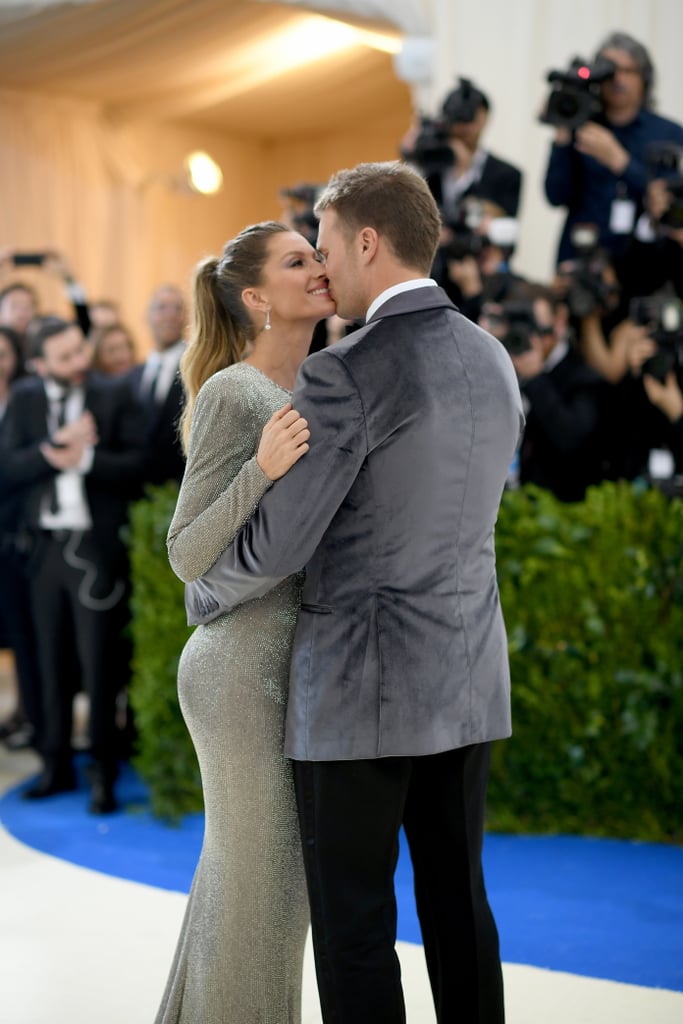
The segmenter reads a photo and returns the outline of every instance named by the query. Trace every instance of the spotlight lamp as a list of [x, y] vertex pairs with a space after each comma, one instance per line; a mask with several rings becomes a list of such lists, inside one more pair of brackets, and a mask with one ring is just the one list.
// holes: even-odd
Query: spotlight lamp
[[192, 191], [205, 195], [213, 195], [219, 192], [223, 183], [223, 175], [220, 167], [207, 152], [195, 151], [188, 155], [184, 162], [187, 184]]

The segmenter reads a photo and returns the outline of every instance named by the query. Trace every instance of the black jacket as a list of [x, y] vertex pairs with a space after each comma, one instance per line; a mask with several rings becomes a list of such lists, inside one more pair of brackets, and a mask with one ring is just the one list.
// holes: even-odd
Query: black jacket
[[602, 387], [601, 378], [585, 364], [572, 348], [549, 372], [540, 374], [523, 385], [522, 391], [530, 405], [520, 455], [520, 482], [535, 484], [551, 491], [562, 501], [579, 501], [584, 497], [587, 486], [598, 483], [601, 477], [600, 453], [596, 445], [599, 416], [599, 397]]
[[[160, 485], [170, 480], [181, 481], [185, 466], [185, 460], [179, 435], [179, 422], [184, 405], [184, 393], [180, 377], [176, 375], [163, 403], [153, 409], [152, 415], [146, 414], [144, 434], [146, 443], [144, 478], [146, 483]], [[139, 396], [144, 368], [144, 363], [133, 369], [129, 375], [129, 380], [135, 394]]]
[[[93, 373], [88, 376], [85, 386], [85, 407], [95, 418], [99, 438], [90, 472], [85, 477], [85, 490], [95, 533], [102, 539], [115, 537], [126, 520], [129, 502], [140, 495], [144, 469], [143, 412], [126, 381], [113, 379]], [[57, 472], [40, 453], [40, 446], [48, 437], [48, 400], [42, 378], [24, 378], [16, 384], [6, 412], [0, 437], [1, 480], [8, 493], [19, 496], [20, 525], [34, 530], [39, 528], [41, 503]]]
[[[480, 177], [467, 188], [460, 198], [475, 197], [479, 199], [491, 201], [502, 208], [508, 217], [517, 217], [521, 192], [522, 172], [513, 165], [487, 152]], [[427, 182], [439, 206], [443, 209], [443, 186], [440, 172], [427, 175]]]

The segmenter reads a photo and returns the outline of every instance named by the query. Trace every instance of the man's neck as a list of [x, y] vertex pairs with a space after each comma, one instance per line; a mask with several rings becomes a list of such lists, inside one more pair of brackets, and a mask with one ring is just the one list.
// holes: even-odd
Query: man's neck
[[158, 357], [163, 357], [169, 352], [177, 347], [183, 339], [179, 338], [170, 343], [156, 344], [155, 345], [153, 350]]
[[375, 297], [369, 305], [366, 315], [367, 320], [390, 298], [401, 291], [424, 286], [428, 286], [432, 287], [436, 284], [433, 280], [423, 275], [411, 274], [410, 276], [401, 278], [401, 280], [394, 280], [380, 291], [375, 293]]
[[605, 112], [605, 117], [608, 123], [619, 127], [629, 124], [635, 120], [641, 110], [641, 106], [631, 107], [625, 108], [608, 108]]

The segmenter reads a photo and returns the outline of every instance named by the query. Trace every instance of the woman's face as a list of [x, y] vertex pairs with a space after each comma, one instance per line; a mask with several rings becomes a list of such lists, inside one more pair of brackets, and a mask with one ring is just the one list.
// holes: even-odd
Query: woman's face
[[7, 384], [13, 379], [18, 368], [18, 364], [17, 355], [14, 347], [7, 337], [0, 332], [0, 384]]
[[4, 325], [13, 327], [21, 335], [27, 330], [28, 326], [37, 313], [36, 303], [33, 295], [23, 288], [19, 287], [8, 292], [2, 302], [2, 308], [0, 312]]
[[335, 313], [335, 304], [330, 296], [325, 268], [318, 253], [303, 236], [296, 232], [280, 232], [272, 236], [268, 244], [268, 254], [262, 273], [261, 285], [253, 290], [263, 297], [270, 307], [271, 323], [305, 321], [314, 323]]
[[107, 333], [100, 344], [97, 355], [98, 368], [104, 373], [112, 375], [117, 375], [127, 372], [132, 369], [135, 364], [135, 355], [132, 343], [125, 331], [118, 329]]

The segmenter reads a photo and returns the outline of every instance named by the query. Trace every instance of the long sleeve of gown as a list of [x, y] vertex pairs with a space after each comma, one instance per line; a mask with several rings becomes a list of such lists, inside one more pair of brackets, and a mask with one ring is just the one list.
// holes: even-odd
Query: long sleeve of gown
[[248, 398], [228, 375], [219, 374], [209, 379], [200, 391], [193, 412], [187, 463], [167, 541], [170, 564], [177, 576], [186, 583], [196, 579], [208, 571], [256, 509], [263, 495], [272, 483], [258, 465], [255, 455], [260, 435], [251, 437], [244, 431], [245, 419], [253, 419], [253, 411], [247, 408]]

